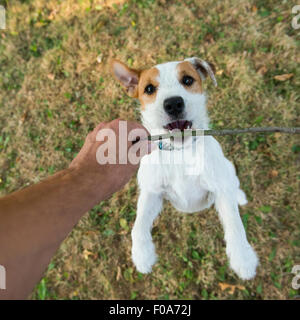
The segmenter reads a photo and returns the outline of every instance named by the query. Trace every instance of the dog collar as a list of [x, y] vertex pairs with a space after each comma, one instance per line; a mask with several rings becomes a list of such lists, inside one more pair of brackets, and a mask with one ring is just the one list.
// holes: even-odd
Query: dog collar
[[[180, 150], [184, 149], [184, 145], [183, 145], [180, 147], [175, 147], [173, 143], [174, 142], [168, 143], [164, 143], [163, 141], [159, 141], [158, 145], [159, 149], [160, 150], [167, 151]], [[192, 143], [194, 143], [196, 141], [197, 137], [193, 137]]]

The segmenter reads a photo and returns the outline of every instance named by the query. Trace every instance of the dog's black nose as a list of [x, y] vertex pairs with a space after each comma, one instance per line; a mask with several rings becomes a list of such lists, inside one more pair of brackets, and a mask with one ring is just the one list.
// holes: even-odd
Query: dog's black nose
[[173, 117], [177, 117], [183, 112], [184, 108], [184, 102], [183, 98], [179, 96], [174, 96], [176, 97], [167, 98], [164, 102], [164, 109], [166, 112], [168, 114]]

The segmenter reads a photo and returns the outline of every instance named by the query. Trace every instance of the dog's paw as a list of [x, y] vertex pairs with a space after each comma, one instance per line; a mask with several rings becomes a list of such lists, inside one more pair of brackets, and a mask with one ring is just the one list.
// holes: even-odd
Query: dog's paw
[[230, 262], [230, 266], [235, 272], [242, 280], [249, 280], [255, 277], [256, 273], [256, 269], [258, 265], [259, 261], [255, 252], [251, 246], [249, 245], [248, 245], [238, 249], [234, 248], [236, 249], [227, 250], [227, 252]]
[[154, 244], [150, 241], [151, 242], [146, 242], [137, 244], [133, 244], [132, 249], [132, 259], [138, 271], [145, 274], [151, 272], [152, 270], [152, 266], [155, 264], [156, 260], [156, 256]]
[[242, 206], [247, 204], [248, 201], [247, 200], [245, 193], [240, 189], [238, 189], [238, 190], [237, 196], [238, 204]]

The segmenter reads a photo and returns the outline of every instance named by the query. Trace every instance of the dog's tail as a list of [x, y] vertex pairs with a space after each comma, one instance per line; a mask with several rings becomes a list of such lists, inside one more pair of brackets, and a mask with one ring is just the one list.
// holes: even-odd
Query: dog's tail
[[240, 189], [238, 189], [237, 196], [237, 200], [239, 205], [243, 205], [247, 204], [247, 199], [245, 194], [244, 191], [243, 191]]

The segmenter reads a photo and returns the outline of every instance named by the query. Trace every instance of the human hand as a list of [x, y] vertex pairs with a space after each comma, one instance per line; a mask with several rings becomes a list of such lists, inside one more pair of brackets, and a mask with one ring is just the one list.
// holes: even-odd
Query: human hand
[[[110, 195], [120, 189], [126, 184], [137, 169], [139, 165], [139, 160], [146, 154], [148, 154], [156, 148], [154, 144], [145, 140], [149, 133], [143, 126], [138, 123], [117, 119], [107, 123], [101, 123], [91, 132], [87, 136], [84, 144], [82, 148], [70, 165], [69, 168], [80, 172], [85, 178], [98, 180], [97, 181], [101, 190], [106, 189], [106, 193]], [[142, 141], [136, 142], [133, 147], [132, 141], [134, 141], [137, 135], [139, 136]], [[138, 134], [134, 135], [134, 131], [138, 128]], [[135, 150], [140, 150], [135, 158]], [[101, 151], [107, 150], [106, 154]], [[108, 161], [110, 163], [104, 163]]]

